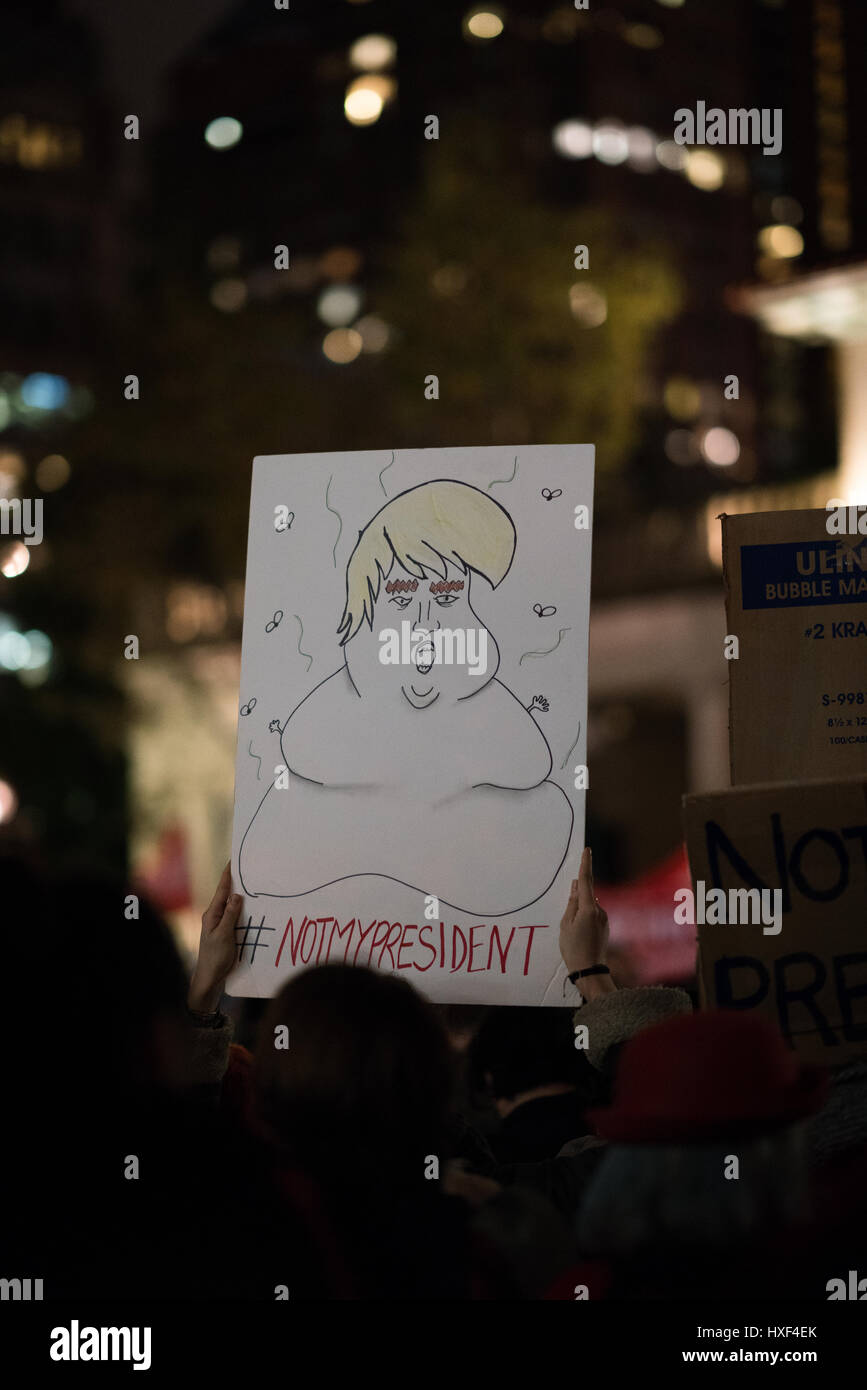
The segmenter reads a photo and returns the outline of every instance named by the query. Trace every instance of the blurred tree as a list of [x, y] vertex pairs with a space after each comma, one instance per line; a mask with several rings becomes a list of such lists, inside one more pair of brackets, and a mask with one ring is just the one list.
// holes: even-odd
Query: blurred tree
[[[636, 228], [595, 207], [553, 208], [534, 197], [507, 144], [499, 143], [494, 129], [468, 114], [451, 123], [461, 129], [461, 144], [444, 148], [432, 142], [419, 195], [398, 227], [377, 300], [377, 309], [400, 329], [400, 340], [388, 363], [388, 394], [378, 403], [395, 439], [414, 444], [595, 442], [600, 475], [617, 473], [635, 440], [644, 360], [652, 333], [680, 310], [681, 295], [670, 257]], [[440, 377], [440, 401], [435, 405], [423, 399], [422, 382], [430, 372]], [[575, 246], [589, 247], [589, 270], [575, 270]]]
[[[496, 125], [470, 112], [460, 118], [461, 142], [425, 147], [422, 176], [387, 243], [370, 248], [366, 311], [382, 316], [392, 330], [388, 349], [339, 366], [321, 352], [326, 328], [315, 315], [316, 285], [301, 295], [284, 293], [248, 302], [238, 313], [220, 313], [207, 299], [207, 283], [161, 279], [126, 329], [123, 363], [134, 363], [142, 382], [139, 402], [123, 400], [121, 367], [100, 399], [99, 410], [81, 431], [77, 452], [89, 460], [89, 478], [80, 482], [87, 517], [75, 537], [80, 564], [74, 567], [99, 594], [101, 606], [129, 612], [129, 586], [184, 577], [220, 584], [243, 573], [251, 459], [258, 453], [469, 444], [593, 441], [601, 480], [616, 477], [636, 438], [645, 355], [653, 331], [680, 308], [679, 285], [666, 252], [633, 227], [595, 207], [558, 208], [535, 195], [526, 170], [498, 140]], [[427, 401], [423, 383], [430, 373], [439, 376], [440, 398]], [[589, 247], [590, 270], [575, 270], [573, 247]]]

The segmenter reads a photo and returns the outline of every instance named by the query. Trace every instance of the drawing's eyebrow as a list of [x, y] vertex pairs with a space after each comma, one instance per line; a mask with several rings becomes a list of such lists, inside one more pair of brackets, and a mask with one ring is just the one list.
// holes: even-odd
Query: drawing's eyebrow
[[436, 594], [447, 593], [453, 591], [463, 590], [465, 586], [464, 580], [458, 581], [454, 580], [452, 581], [440, 581], [430, 584], [430, 594]]
[[386, 593], [391, 594], [395, 592], [414, 592], [418, 587], [418, 579], [404, 580], [389, 580], [385, 586]]

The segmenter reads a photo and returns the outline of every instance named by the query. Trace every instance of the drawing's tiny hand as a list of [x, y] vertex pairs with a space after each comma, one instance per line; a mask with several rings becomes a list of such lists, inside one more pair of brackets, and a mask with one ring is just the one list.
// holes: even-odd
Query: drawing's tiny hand
[[[606, 963], [609, 930], [607, 915], [595, 896], [592, 873], [592, 859], [590, 850], [587, 846], [582, 853], [578, 878], [572, 882], [572, 889], [560, 926], [560, 949], [568, 973]], [[578, 988], [585, 998], [612, 991], [615, 987], [610, 975], [597, 975], [579, 981]]]
[[189, 986], [188, 1005], [191, 1010], [202, 1013], [212, 1013], [218, 1009], [225, 981], [234, 966], [236, 957], [235, 931], [243, 901], [241, 895], [231, 893], [231, 865], [227, 863], [211, 902], [203, 915], [197, 963]]

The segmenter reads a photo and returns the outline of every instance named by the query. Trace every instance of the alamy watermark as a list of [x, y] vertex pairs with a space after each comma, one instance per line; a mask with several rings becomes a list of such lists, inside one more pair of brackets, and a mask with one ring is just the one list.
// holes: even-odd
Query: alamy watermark
[[846, 504], [842, 499], [834, 498], [828, 501], [825, 508], [828, 513], [826, 520], [826, 530], [829, 535], [856, 535], [867, 536], [867, 504]]
[[467, 666], [469, 675], [482, 676], [487, 672], [487, 628], [442, 628], [428, 629], [402, 620], [399, 633], [395, 628], [383, 628], [378, 635], [380, 644], [379, 659], [382, 664], [403, 665], [414, 665], [420, 674], [428, 674], [435, 664]]
[[26, 546], [41, 544], [43, 537], [43, 500], [39, 499], [0, 498], [0, 534], [20, 537]]
[[29, 1278], [0, 1278], [0, 1301], [43, 1301], [43, 1278], [37, 1278], [33, 1279]]
[[679, 889], [674, 894], [674, 921], [679, 925], [763, 925], [763, 935], [778, 935], [782, 926], [782, 889], [736, 889], [708, 888], [703, 880], [696, 880], [695, 893], [690, 889]]
[[69, 1327], [59, 1326], [52, 1328], [51, 1335], [50, 1358], [55, 1361], [121, 1361], [132, 1362], [134, 1371], [147, 1370], [151, 1367], [151, 1341], [152, 1331], [150, 1327], [105, 1327], [87, 1326], [81, 1327], [77, 1319], [73, 1319]]
[[678, 145], [762, 145], [765, 157], [780, 154], [782, 144], [782, 108], [708, 108], [704, 101], [697, 101], [695, 111], [683, 107], [675, 111], [673, 139]]

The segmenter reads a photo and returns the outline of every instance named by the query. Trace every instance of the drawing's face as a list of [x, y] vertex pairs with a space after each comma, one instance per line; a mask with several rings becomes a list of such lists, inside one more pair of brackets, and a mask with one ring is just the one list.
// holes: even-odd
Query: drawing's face
[[499, 664], [499, 651], [492, 635], [470, 605], [470, 575], [449, 564], [445, 581], [438, 573], [426, 570], [422, 581], [396, 564], [381, 588], [375, 607], [372, 630], [365, 624], [345, 646], [347, 667], [359, 693], [387, 700], [397, 699], [419, 709], [462, 700], [480, 691], [494, 676]]

